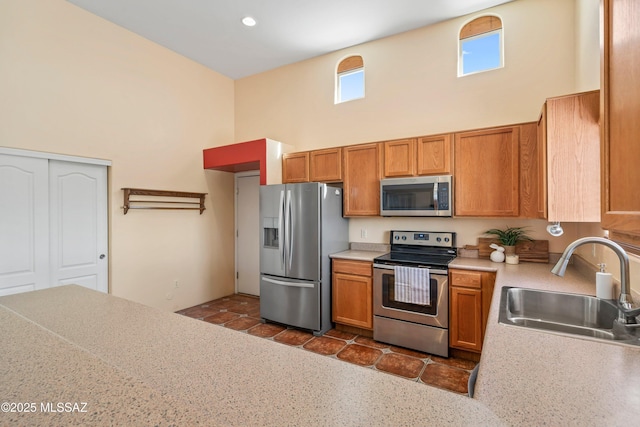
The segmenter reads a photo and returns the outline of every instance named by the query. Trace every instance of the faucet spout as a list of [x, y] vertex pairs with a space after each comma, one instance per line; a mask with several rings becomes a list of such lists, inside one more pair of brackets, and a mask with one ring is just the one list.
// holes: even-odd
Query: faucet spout
[[635, 323], [635, 318], [640, 312], [633, 307], [633, 300], [630, 293], [629, 272], [629, 257], [621, 246], [610, 240], [600, 237], [586, 237], [577, 240], [568, 245], [558, 261], [551, 271], [554, 274], [558, 276], [564, 276], [570, 258], [575, 250], [580, 246], [591, 243], [594, 244], [601, 244], [612, 249], [619, 259], [620, 263], [620, 295], [618, 299], [618, 305], [620, 312], [619, 319], [625, 323]]

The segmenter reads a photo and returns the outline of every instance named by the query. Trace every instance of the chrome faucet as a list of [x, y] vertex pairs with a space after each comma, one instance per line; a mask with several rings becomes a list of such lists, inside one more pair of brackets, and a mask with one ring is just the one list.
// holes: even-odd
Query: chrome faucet
[[636, 323], [635, 317], [640, 315], [640, 308], [634, 308], [632, 297], [630, 293], [629, 272], [629, 260], [628, 256], [622, 247], [613, 241], [600, 237], [586, 237], [577, 240], [568, 245], [560, 258], [551, 271], [554, 274], [558, 276], [564, 276], [569, 260], [576, 248], [582, 245], [591, 243], [596, 244], [601, 244], [610, 248], [615, 252], [620, 261], [620, 295], [618, 299], [618, 303], [619, 315], [618, 319], [621, 323], [628, 324]]

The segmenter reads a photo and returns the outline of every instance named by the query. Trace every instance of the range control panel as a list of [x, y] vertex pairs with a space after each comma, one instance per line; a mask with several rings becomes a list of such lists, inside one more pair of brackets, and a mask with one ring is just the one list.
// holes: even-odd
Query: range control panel
[[430, 246], [435, 247], [451, 248], [455, 246], [455, 237], [456, 233], [450, 232], [435, 232], [413, 231], [402, 231], [392, 230], [390, 233], [390, 244], [395, 245]]

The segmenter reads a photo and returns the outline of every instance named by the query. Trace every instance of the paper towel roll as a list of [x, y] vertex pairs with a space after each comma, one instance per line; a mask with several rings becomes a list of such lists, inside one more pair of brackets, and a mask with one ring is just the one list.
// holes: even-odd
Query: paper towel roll
[[612, 274], [604, 272], [596, 272], [596, 297], [603, 299], [616, 299], [613, 291], [613, 287]]

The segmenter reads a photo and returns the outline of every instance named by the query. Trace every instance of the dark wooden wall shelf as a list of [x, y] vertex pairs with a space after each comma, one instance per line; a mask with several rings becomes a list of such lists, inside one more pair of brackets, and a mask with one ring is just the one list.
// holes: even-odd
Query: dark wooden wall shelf
[[[121, 188], [124, 192], [124, 214], [127, 214], [129, 209], [149, 209], [172, 210], [199, 210], [201, 215], [205, 209], [204, 202], [206, 193], [199, 193], [172, 191], [143, 189], [131, 188]], [[131, 196], [151, 196], [154, 198], [136, 199], [131, 199]], [[199, 199], [199, 201], [188, 201], [174, 200], [178, 198]], [[153, 199], [156, 197], [161, 198], [165, 198], [165, 200], [161, 199]]]

